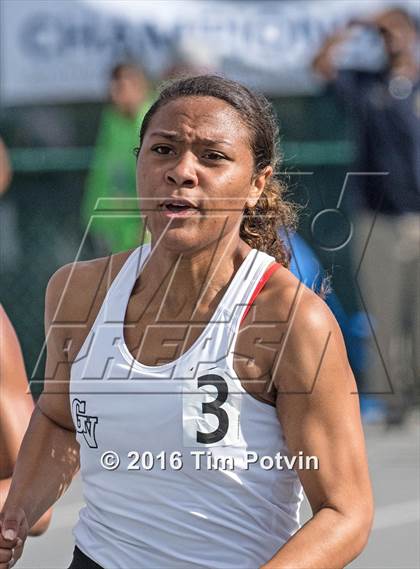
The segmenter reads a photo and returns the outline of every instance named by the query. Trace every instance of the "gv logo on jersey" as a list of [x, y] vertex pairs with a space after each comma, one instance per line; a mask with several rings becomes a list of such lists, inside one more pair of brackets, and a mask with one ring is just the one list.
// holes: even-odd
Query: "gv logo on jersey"
[[76, 431], [77, 433], [82, 434], [87, 444], [91, 448], [98, 448], [95, 436], [96, 428], [98, 421], [98, 417], [94, 416], [90, 416], [86, 414], [86, 402], [74, 399], [72, 403], [72, 411], [75, 419]]

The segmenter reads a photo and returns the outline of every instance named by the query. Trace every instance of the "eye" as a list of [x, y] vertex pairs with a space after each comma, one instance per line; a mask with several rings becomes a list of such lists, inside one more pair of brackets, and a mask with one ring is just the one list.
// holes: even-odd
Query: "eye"
[[166, 145], [157, 145], [153, 147], [152, 146], [151, 150], [156, 153], [160, 155], [167, 155], [172, 151], [171, 147], [170, 147]]
[[209, 151], [204, 154], [204, 158], [208, 159], [213, 161], [214, 159], [216, 161], [226, 159], [226, 158], [224, 155], [217, 152], [211, 151]]

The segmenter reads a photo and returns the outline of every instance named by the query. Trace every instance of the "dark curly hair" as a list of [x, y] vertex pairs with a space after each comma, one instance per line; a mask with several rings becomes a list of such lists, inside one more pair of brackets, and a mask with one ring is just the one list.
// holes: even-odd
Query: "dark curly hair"
[[[268, 166], [272, 166], [275, 172], [280, 160], [280, 154], [278, 150], [278, 140], [279, 130], [272, 106], [264, 96], [253, 92], [241, 84], [218, 75], [205, 75], [181, 77], [165, 84], [157, 99], [145, 116], [140, 129], [140, 146], [152, 118], [157, 111], [168, 102], [181, 97], [192, 96], [209, 96], [224, 100], [237, 111], [250, 133], [251, 147], [254, 158], [254, 174], [260, 173]], [[252, 208], [245, 207], [239, 235], [248, 245], [271, 255], [286, 268], [290, 266], [290, 253], [279, 233], [280, 226], [286, 231], [294, 228], [296, 223], [296, 207], [283, 198], [287, 187], [274, 175], [266, 181], [266, 185], [258, 201]]]

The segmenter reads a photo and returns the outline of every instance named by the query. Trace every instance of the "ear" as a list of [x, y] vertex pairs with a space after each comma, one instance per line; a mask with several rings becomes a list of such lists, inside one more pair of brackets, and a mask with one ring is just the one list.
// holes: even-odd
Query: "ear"
[[271, 166], [267, 166], [264, 170], [253, 176], [251, 181], [251, 185], [246, 202], [246, 207], [251, 208], [255, 206], [259, 199], [269, 178], [273, 175], [273, 169]]

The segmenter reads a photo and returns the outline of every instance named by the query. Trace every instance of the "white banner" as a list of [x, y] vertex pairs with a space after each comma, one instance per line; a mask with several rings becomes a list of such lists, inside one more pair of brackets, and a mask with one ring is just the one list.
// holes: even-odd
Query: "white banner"
[[[364, 2], [349, 0], [276, 1], [168, 0], [3, 0], [0, 21], [1, 55], [0, 64], [0, 100], [3, 105], [13, 105], [44, 102], [103, 100], [106, 94], [110, 67], [116, 63], [128, 58], [140, 61], [155, 80], [161, 77], [170, 66], [182, 59], [196, 66], [215, 70], [272, 94], [299, 92], [313, 92], [317, 84], [310, 70], [310, 63], [326, 36], [343, 25], [351, 18], [367, 15], [386, 6], [388, 2], [371, 0]], [[381, 44], [376, 34], [364, 32], [346, 45], [342, 52], [343, 65], [370, 67], [379, 65], [382, 54]], [[415, 1], [391, 2], [401, 5], [416, 13], [419, 4]]]

